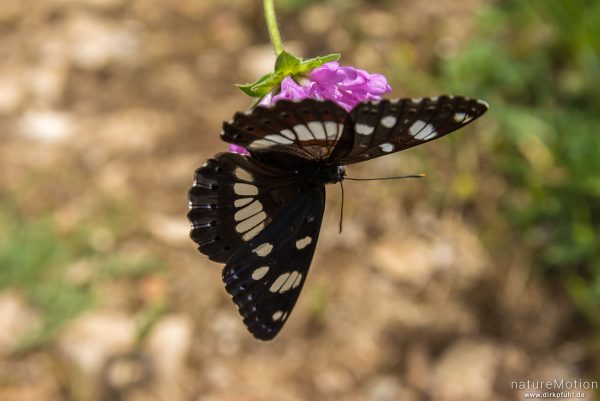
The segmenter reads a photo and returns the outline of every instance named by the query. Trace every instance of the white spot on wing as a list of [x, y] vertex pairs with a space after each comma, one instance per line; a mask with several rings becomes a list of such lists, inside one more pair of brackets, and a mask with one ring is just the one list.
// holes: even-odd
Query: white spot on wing
[[284, 316], [284, 312], [282, 311], [276, 311], [272, 316], [273, 321], [276, 321], [280, 319]]
[[313, 134], [316, 139], [319, 140], [324, 140], [326, 139], [326, 135], [325, 130], [323, 124], [319, 121], [313, 121], [308, 123], [308, 127]]
[[300, 274], [298, 271], [293, 271], [286, 280], [284, 284], [280, 287], [279, 293], [283, 293], [291, 289], [296, 280]]
[[245, 197], [247, 198], [239, 198], [234, 201], [234, 205], [237, 209], [238, 208], [242, 207], [252, 202], [253, 198], [249, 197]]
[[333, 121], [326, 121], [324, 124], [326, 132], [327, 138], [328, 139], [337, 139], [338, 135], [342, 130], [344, 126]]
[[276, 145], [276, 143], [264, 139], [261, 139], [254, 141], [249, 144], [248, 147], [252, 149], [259, 149], [268, 148]]
[[459, 112], [458, 112], [453, 115], [453, 120], [458, 123], [466, 123], [472, 120], [473, 117], [465, 113]]
[[251, 276], [253, 280], [259, 280], [263, 278], [268, 272], [270, 268], [268, 267], [270, 266], [263, 266], [258, 268], [253, 271]]
[[397, 118], [394, 116], [389, 115], [391, 116], [386, 116], [381, 119], [381, 123], [384, 127], [389, 128], [391, 128], [396, 124]]
[[394, 145], [390, 143], [382, 143], [384, 144], [380, 144], [379, 146], [383, 151], [387, 153], [391, 152], [394, 148]]
[[263, 207], [259, 200], [255, 200], [254, 202], [240, 210], [235, 213], [234, 217], [235, 221], [241, 221], [247, 219], [252, 216], [262, 211]]
[[247, 171], [239, 167], [237, 167], [234, 171], [235, 176], [239, 179], [243, 181], [247, 181], [252, 182], [253, 180], [253, 178], [251, 174]]
[[283, 273], [274, 281], [269, 290], [274, 293], [279, 291], [284, 284], [285, 284], [288, 279], [290, 275], [290, 273]]
[[297, 136], [300, 141], [306, 141], [313, 140], [315, 139], [311, 133], [308, 129], [304, 124], [297, 124], [297, 125], [293, 127], [294, 131], [296, 132]]
[[487, 109], [489, 108], [489, 104], [486, 102], [482, 100], [476, 100], [477, 103], [483, 106]]
[[421, 120], [416, 120], [409, 129], [410, 134], [417, 140], [423, 140], [433, 138], [438, 135], [433, 126], [434, 125], [428, 124]]
[[244, 241], [248, 241], [250, 240], [260, 233], [263, 229], [265, 225], [263, 221], [261, 223], [253, 228], [242, 235], [242, 240]]
[[253, 250], [252, 252], [256, 253], [257, 256], [264, 257], [268, 255], [272, 250], [273, 249], [273, 245], [269, 243], [263, 243]]
[[300, 284], [302, 280], [302, 274], [298, 273], [298, 275], [292, 286], [293, 289], [297, 288]]
[[355, 132], [360, 135], [371, 135], [374, 131], [374, 127], [370, 126], [366, 124], [357, 123], [356, 125], [355, 123]]
[[267, 135], [263, 138], [265, 139], [279, 144], [291, 144], [294, 142], [291, 140], [281, 135], [275, 134], [270, 134], [272, 135]]
[[234, 192], [238, 195], [246, 196], [250, 196], [257, 195], [258, 193], [258, 188], [254, 185], [243, 183], [237, 183], [235, 184], [234, 185]]
[[291, 130], [287, 129], [283, 129], [285, 130], [281, 130], [280, 133], [281, 135], [295, 142], [296, 138], [294, 134]]
[[262, 222], [266, 219], [266, 213], [263, 211], [239, 223], [236, 227], [236, 231], [240, 233], [244, 233], [250, 230]]
[[290, 273], [284, 273], [279, 276], [273, 283], [270, 288], [270, 291], [276, 293], [274, 292], [284, 293], [290, 289], [295, 288], [299, 285], [302, 278], [302, 274], [298, 271], [294, 271]]
[[312, 238], [309, 236], [307, 236], [297, 241], [295, 245], [298, 250], [302, 250], [312, 242]]

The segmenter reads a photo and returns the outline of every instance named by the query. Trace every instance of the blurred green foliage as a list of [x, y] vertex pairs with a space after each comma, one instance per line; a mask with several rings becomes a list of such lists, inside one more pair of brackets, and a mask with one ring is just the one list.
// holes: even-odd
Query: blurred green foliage
[[498, 124], [488, 156], [491, 168], [500, 173], [506, 183], [505, 194], [500, 200], [500, 208], [516, 234], [514, 239], [533, 251], [536, 265], [542, 273], [563, 283], [581, 310], [596, 323], [600, 322], [600, 186], [600, 2], [592, 0], [549, 0], [537, 2], [510, 0], [496, 3], [482, 14], [477, 36], [456, 58], [449, 59], [441, 65], [441, 79], [449, 84], [454, 92], [476, 95], [490, 102], [491, 110], [487, 118], [496, 119]]
[[[162, 267], [161, 263], [148, 257], [132, 257], [124, 252], [98, 249], [94, 242], [98, 242], [96, 227], [88, 222], [66, 232], [59, 229], [51, 215], [25, 216], [8, 201], [3, 201], [0, 206], [0, 290], [7, 289], [18, 290], [39, 313], [42, 318], [41, 325], [25, 335], [20, 341], [19, 351], [23, 352], [45, 343], [68, 321], [94, 304], [95, 296], [102, 284], [116, 278], [134, 278]], [[114, 221], [103, 222], [110, 227], [99, 232], [112, 232], [114, 224], [122, 228], [128, 224], [117, 216], [123, 215], [114, 209], [110, 215]]]

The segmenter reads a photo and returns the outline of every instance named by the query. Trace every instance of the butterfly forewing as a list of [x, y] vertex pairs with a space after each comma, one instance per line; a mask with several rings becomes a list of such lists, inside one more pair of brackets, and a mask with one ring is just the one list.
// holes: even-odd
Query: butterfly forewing
[[457, 96], [441, 96], [433, 98], [386, 100], [361, 103], [352, 110], [349, 120], [340, 143], [333, 153], [332, 158], [336, 160], [341, 164], [352, 164], [402, 150], [439, 138], [464, 126], [480, 116], [489, 108], [486, 103], [479, 100]]
[[255, 159], [232, 153], [221, 153], [210, 159], [196, 171], [194, 183], [188, 194], [190, 209], [187, 216], [192, 224], [190, 236], [198, 245], [200, 251], [208, 256], [211, 260], [224, 263], [242, 246], [256, 236], [270, 224], [273, 218], [298, 193], [299, 181], [297, 176], [281, 169], [261, 163]]
[[252, 155], [258, 155], [266, 153], [282, 153], [309, 160], [326, 160], [341, 136], [348, 116], [346, 112], [334, 103], [309, 99], [298, 102], [280, 101], [273, 108], [257, 107], [249, 114], [236, 113], [232, 121], [223, 125], [222, 140], [247, 148]]
[[302, 192], [287, 205], [267, 228], [237, 251], [231, 258], [223, 270], [223, 278], [228, 292], [232, 297], [249, 331], [256, 337], [263, 340], [269, 340], [277, 334], [288, 318], [295, 304], [307, 276], [318, 238], [324, 209], [325, 197], [324, 186]]

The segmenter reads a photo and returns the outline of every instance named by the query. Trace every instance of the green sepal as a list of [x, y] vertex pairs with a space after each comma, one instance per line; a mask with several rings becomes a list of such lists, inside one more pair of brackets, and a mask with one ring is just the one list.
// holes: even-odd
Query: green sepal
[[341, 54], [337, 53], [333, 53], [325, 56], [320, 56], [313, 58], [301, 61], [298, 67], [298, 72], [295, 74], [302, 74], [312, 70], [328, 62], [340, 60]]
[[297, 69], [298, 65], [301, 65], [302, 59], [293, 55], [284, 50], [277, 56], [274, 69], [275, 73], [283, 73], [283, 75], [292, 75]]
[[318, 67], [328, 62], [339, 60], [341, 54], [330, 54], [325, 56], [302, 60], [302, 58], [297, 57], [286, 51], [282, 51], [277, 57], [275, 63], [274, 72], [266, 74], [253, 83], [245, 84], [236, 84], [243, 92], [252, 97], [262, 97], [269, 93], [273, 88], [277, 87], [286, 76], [301, 76]]
[[252, 97], [262, 97], [266, 95], [271, 89], [280, 83], [283, 78], [284, 77], [280, 77], [274, 73], [270, 73], [264, 75], [253, 83], [245, 84], [237, 84], [235, 85], [243, 91], [243, 92]]

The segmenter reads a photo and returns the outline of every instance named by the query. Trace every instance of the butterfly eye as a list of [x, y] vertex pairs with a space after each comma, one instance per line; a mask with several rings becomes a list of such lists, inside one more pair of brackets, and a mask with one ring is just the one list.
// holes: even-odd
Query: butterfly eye
[[255, 127], [253, 126], [246, 126], [245, 128], [246, 130], [251, 132], [255, 130]]
[[214, 191], [218, 190], [219, 186], [214, 184], [211, 184], [210, 187], [211, 190]]

